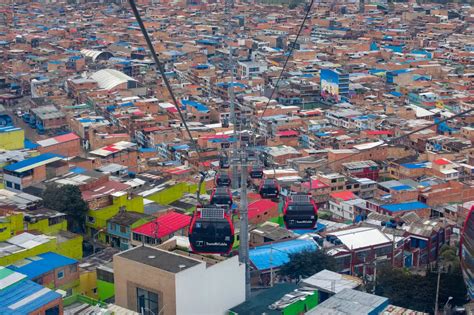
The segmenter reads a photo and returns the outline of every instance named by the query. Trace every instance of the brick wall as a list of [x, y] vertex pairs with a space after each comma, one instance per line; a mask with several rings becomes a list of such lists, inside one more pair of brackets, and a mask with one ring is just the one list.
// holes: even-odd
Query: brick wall
[[78, 156], [80, 155], [81, 147], [80, 143], [81, 139], [76, 139], [69, 141], [50, 146], [46, 147], [40, 147], [38, 152], [43, 153], [50, 152], [58, 154], [69, 157]]

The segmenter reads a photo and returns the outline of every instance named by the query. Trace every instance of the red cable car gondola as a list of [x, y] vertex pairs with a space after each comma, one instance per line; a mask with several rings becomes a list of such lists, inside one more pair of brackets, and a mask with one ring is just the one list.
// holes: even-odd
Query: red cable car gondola
[[311, 196], [307, 194], [295, 194], [287, 197], [284, 205], [283, 212], [283, 217], [285, 225], [287, 229], [315, 229], [317, 222], [317, 206]]
[[192, 251], [196, 253], [213, 254], [227, 254], [231, 251], [234, 241], [234, 227], [232, 221], [231, 215], [227, 213], [224, 208], [214, 207], [209, 207], [197, 209], [193, 216], [189, 230], [189, 240]]
[[261, 182], [261, 183], [258, 191], [261, 197], [265, 199], [275, 199], [279, 197], [279, 186], [276, 180], [277, 179], [266, 179]]
[[227, 206], [231, 208], [233, 201], [232, 194], [229, 188], [225, 187], [216, 187], [213, 191], [210, 198], [210, 204], [213, 205], [223, 205]]

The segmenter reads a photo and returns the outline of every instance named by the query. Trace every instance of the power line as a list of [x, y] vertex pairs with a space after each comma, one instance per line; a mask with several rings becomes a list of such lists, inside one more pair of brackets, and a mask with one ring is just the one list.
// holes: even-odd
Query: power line
[[263, 117], [272, 99], [274, 94], [277, 90], [282, 77], [283, 77], [284, 72], [289, 60], [292, 55], [294, 49], [302, 31], [314, 3], [314, 0], [311, 0], [311, 1], [308, 7], [303, 20], [300, 26], [295, 39], [293, 43], [290, 48], [289, 52], [286, 59], [285, 60], [284, 64], [276, 83], [268, 100], [261, 115], [260, 114], [260, 119]]
[[162, 77], [166, 87], [172, 99], [173, 104], [176, 108], [179, 114], [180, 118], [183, 123], [187, 133], [194, 148], [198, 156], [198, 160], [201, 161], [201, 157], [199, 147], [197, 143], [194, 139], [187, 124], [184, 116], [175, 96], [165, 72], [163, 65], [160, 61], [152, 43], [146, 28], [139, 13], [136, 5], [135, 0], [128, 0], [134, 15], [144, 37], [151, 54], [157, 66]]
[[440, 124], [444, 122], [446, 122], [474, 111], [474, 108], [471, 108], [467, 110], [452, 116], [439, 121], [428, 125], [407, 133], [394, 138], [387, 141], [383, 141], [380, 143], [369, 148], [360, 150], [359, 151], [349, 155], [340, 158], [330, 162], [325, 163], [322, 167], [326, 167], [333, 164], [352, 157], [362, 153], [362, 152], [367, 151], [380, 146], [390, 144], [398, 141], [402, 139], [411, 135]]

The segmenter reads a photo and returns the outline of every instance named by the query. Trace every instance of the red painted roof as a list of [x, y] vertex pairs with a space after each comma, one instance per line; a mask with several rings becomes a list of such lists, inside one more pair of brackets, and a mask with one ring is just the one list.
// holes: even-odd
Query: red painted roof
[[369, 130], [367, 131], [366, 131], [368, 135], [392, 135], [393, 133], [393, 131], [391, 130]]
[[284, 131], [280, 131], [276, 134], [279, 136], [297, 136], [299, 135], [298, 131], [292, 130], [288, 130]]
[[341, 199], [344, 201], [352, 200], [353, 199], [357, 198], [357, 197], [353, 192], [349, 191], [343, 191], [339, 192], [331, 193], [330, 197], [337, 199]]
[[102, 149], [108, 151], [113, 152], [117, 152], [120, 150], [116, 148], [112, 145], [110, 145], [105, 147]]
[[53, 138], [59, 143], [61, 143], [70, 141], [74, 140], [79, 139], [79, 138], [80, 137], [73, 133], [70, 133], [66, 134], [55, 137]]
[[451, 164], [451, 162], [443, 158], [435, 160], [432, 162], [438, 165], [444, 165]]
[[[324, 188], [325, 187], [330, 187], [326, 184], [325, 184], [319, 180], [315, 179], [313, 179], [311, 184], [311, 188], [314, 189]], [[307, 188], [309, 188], [309, 181], [307, 182], [302, 183], [302, 187]]]
[[[147, 236], [161, 238], [175, 232], [180, 230], [190, 225], [191, 220], [191, 216], [174, 212], [170, 212], [154, 220], [134, 229], [133, 228], [133, 232], [139, 233]], [[155, 236], [155, 232], [157, 226], [157, 235]]]
[[253, 218], [257, 216], [257, 215], [269, 210], [278, 205], [278, 204], [268, 199], [261, 199], [249, 204], [248, 209], [248, 216], [249, 218]]
[[167, 110], [167, 111], [172, 113], [176, 113], [179, 111], [174, 107], [169, 107], [165, 109]]

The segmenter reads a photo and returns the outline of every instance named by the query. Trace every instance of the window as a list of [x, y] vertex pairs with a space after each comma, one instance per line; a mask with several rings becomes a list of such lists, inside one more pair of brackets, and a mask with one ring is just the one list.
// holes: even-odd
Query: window
[[111, 223], [110, 226], [111, 230], [114, 231], [116, 230], [116, 224], [115, 223]]
[[140, 241], [142, 241], [142, 235], [134, 233], [133, 234], [133, 240]]
[[89, 216], [87, 217], [88, 223], [94, 224], [95, 222], [95, 218], [91, 216]]
[[62, 270], [57, 273], [57, 278], [60, 279], [64, 278], [64, 270]]
[[93, 294], [97, 294], [97, 288], [93, 288], [92, 290]]
[[137, 288], [137, 308], [138, 312], [144, 315], [147, 315], [158, 314], [158, 294], [145, 290], [146, 289]]
[[120, 233], [124, 234], [127, 233], [126, 228], [127, 227], [121, 226], [120, 227]]
[[13, 183], [9, 181], [6, 181], [6, 184], [8, 188], [12, 188], [13, 187]]

